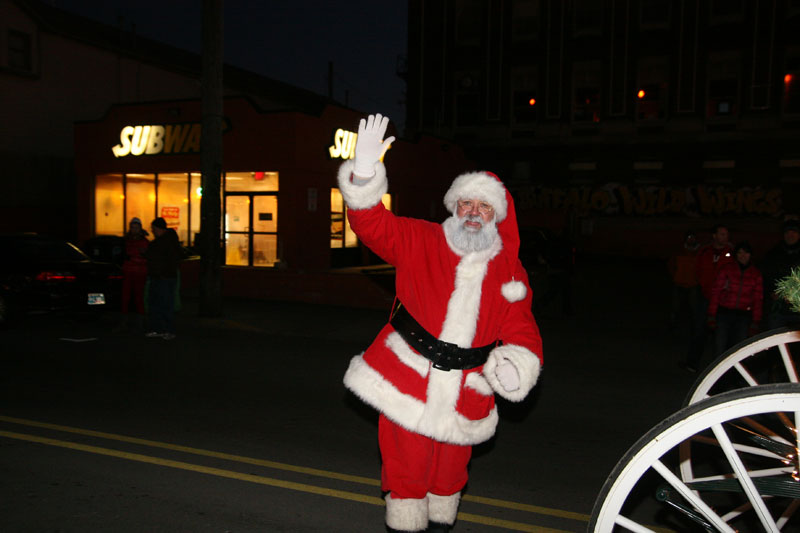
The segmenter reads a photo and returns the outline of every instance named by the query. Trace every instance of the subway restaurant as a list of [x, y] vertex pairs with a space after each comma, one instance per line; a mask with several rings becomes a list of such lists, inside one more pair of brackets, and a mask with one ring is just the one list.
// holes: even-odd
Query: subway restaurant
[[[335, 177], [339, 164], [353, 155], [360, 112], [333, 105], [310, 111], [262, 111], [247, 97], [225, 99], [223, 125], [223, 158], [221, 182], [221, 239], [224, 251], [223, 290], [227, 295], [338, 303], [345, 303], [354, 290], [367, 306], [382, 306], [387, 297], [385, 287], [378, 287], [369, 273], [382, 268], [382, 261], [362, 246], [350, 229]], [[102, 120], [75, 124], [79, 241], [102, 235], [123, 236], [130, 218], [139, 217], [146, 229], [155, 217], [163, 217], [188, 249], [196, 245], [200, 232], [202, 187], [200, 146], [202, 117], [199, 99], [113, 106]], [[447, 217], [441, 200], [452, 178], [471, 167], [459, 147], [437, 139], [426, 137], [412, 141], [397, 140], [385, 157], [390, 187], [382, 202], [396, 214], [440, 221]], [[189, 288], [199, 265], [186, 262], [184, 276]]]

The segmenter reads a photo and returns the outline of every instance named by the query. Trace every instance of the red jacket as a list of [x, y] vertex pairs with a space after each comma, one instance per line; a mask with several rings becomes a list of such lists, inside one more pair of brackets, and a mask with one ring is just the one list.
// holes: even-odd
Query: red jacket
[[[422, 220], [399, 217], [386, 210], [380, 201], [383, 190], [376, 186], [386, 182], [384, 165], [377, 165], [379, 172], [369, 186], [358, 188], [348, 182], [353, 162], [346, 162], [340, 170], [339, 181], [342, 192], [348, 202], [348, 216], [353, 230], [364, 243], [385, 260], [395, 266], [397, 296], [409, 312], [426, 330], [440, 339], [466, 348], [486, 345], [500, 339], [504, 344], [493, 349], [485, 365], [473, 369], [444, 371], [432, 368], [430, 362], [406, 343], [388, 323], [363, 354], [353, 358], [344, 378], [345, 385], [363, 400], [406, 429], [439, 441], [471, 446], [489, 439], [494, 433], [498, 418], [494, 393], [519, 402], [535, 384], [541, 364], [542, 341], [531, 311], [531, 293], [526, 272], [517, 258], [518, 244], [510, 236], [487, 250], [460, 255], [450, 247], [442, 225]], [[521, 380], [519, 390], [509, 393], [500, 388], [493, 371], [499, 356], [508, 360], [516, 367]], [[507, 223], [517, 231], [513, 207], [509, 205], [509, 216], [497, 227], [502, 238]], [[520, 289], [515, 295], [509, 288]]]
[[753, 322], [760, 322], [762, 316], [763, 294], [763, 282], [761, 272], [752, 265], [742, 269], [737, 261], [727, 263], [721, 267], [712, 290], [708, 312], [709, 316], [715, 316], [719, 307], [743, 311], [751, 311]]
[[697, 280], [701, 288], [703, 296], [709, 301], [715, 280], [720, 270], [725, 264], [733, 262], [731, 247], [726, 245], [725, 247], [718, 249], [709, 244], [701, 248], [697, 255], [695, 266]]
[[123, 271], [127, 273], [147, 275], [147, 261], [144, 255], [150, 242], [145, 238], [135, 238], [127, 237], [125, 240], [125, 251], [126, 257], [122, 266]]

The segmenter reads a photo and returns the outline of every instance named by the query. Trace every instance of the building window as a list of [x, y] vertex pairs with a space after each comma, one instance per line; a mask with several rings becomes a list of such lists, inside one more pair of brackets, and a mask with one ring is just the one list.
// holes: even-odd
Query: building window
[[512, 39], [515, 41], [523, 41], [536, 39], [538, 37], [540, 20], [539, 16], [540, 6], [539, 0], [515, 0], [512, 5]]
[[640, 4], [639, 19], [641, 29], [668, 29], [670, 26], [671, 4], [671, 0], [642, 0]]
[[784, 70], [783, 83], [783, 95], [782, 102], [784, 114], [793, 115], [800, 115], [800, 56], [787, 57], [785, 69]]
[[125, 197], [122, 174], [105, 174], [95, 176], [95, 235], [112, 235], [123, 236], [125, 229]]
[[711, 0], [709, 4], [710, 20], [710, 24], [723, 24], [739, 22], [743, 21], [744, 7], [744, 0]]
[[16, 70], [30, 72], [33, 70], [32, 52], [32, 42], [30, 34], [14, 30], [8, 29], [8, 68]]
[[636, 91], [636, 120], [641, 121], [656, 121], [665, 119], [668, 108], [668, 86], [669, 64], [666, 56], [656, 58], [645, 58], [639, 61], [638, 76], [638, 83]]
[[[330, 196], [331, 208], [330, 240], [332, 249], [350, 248], [354, 248], [358, 246], [358, 240], [350, 226], [344, 200], [338, 188], [332, 188]], [[391, 211], [392, 207], [392, 202], [391, 195], [387, 193], [382, 196], [381, 201], [386, 209]]]
[[158, 175], [157, 201], [156, 212], [158, 216], [164, 218], [168, 226], [176, 231], [181, 242], [189, 243], [190, 232], [188, 215], [189, 207], [189, 177], [187, 173], [165, 174]]
[[573, 34], [575, 37], [600, 35], [602, 28], [604, 10], [601, 2], [596, 0], [574, 0], [573, 25]]
[[711, 119], [718, 118], [732, 117], [737, 115], [739, 110], [739, 59], [736, 53], [712, 55], [709, 59], [708, 72], [708, 84], [707, 117]]
[[484, 12], [485, 4], [482, 0], [456, 0], [455, 7], [455, 42], [459, 45], [479, 45], [481, 41], [485, 18]]
[[598, 123], [600, 119], [601, 94], [600, 89], [601, 66], [599, 61], [577, 63], [573, 64], [573, 93], [572, 122], [577, 123]]
[[537, 70], [534, 66], [533, 68], [520, 68], [513, 70], [511, 83], [512, 87], [512, 95], [513, 117], [514, 122], [520, 124], [536, 122], [538, 104], [537, 97]]
[[130, 173], [125, 175], [125, 218], [128, 222], [132, 217], [138, 217], [142, 222], [143, 228], [149, 231], [150, 224], [157, 215], [156, 206], [156, 199], [155, 174], [148, 174]]
[[153, 174], [130, 173], [126, 174], [106, 174], [95, 176], [95, 235], [124, 235], [129, 221], [136, 216], [141, 220], [144, 229], [149, 230], [150, 224], [155, 217], [163, 217], [169, 227], [175, 230], [184, 245], [191, 246], [200, 228], [200, 215], [201, 181], [199, 173], [169, 173]]
[[462, 72], [455, 74], [455, 116], [457, 127], [463, 127], [476, 126], [481, 123], [481, 113], [482, 109], [480, 91], [479, 74], [476, 72]]
[[279, 174], [275, 172], [254, 171], [256, 172], [225, 172], [225, 206], [224, 215], [225, 265], [236, 266], [271, 267], [279, 261], [278, 252], [278, 207]]

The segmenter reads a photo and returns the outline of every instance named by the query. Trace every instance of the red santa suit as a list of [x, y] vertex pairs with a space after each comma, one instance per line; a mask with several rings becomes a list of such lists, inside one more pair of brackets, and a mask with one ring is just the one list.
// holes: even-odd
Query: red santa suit
[[[428, 520], [453, 524], [457, 510], [459, 493], [466, 481], [466, 468], [472, 446], [493, 437], [498, 420], [494, 393], [512, 401], [522, 401], [537, 381], [541, 366], [542, 343], [531, 309], [531, 293], [527, 275], [518, 258], [519, 240], [513, 200], [497, 177], [481, 171], [458, 176], [445, 197], [445, 205], [454, 213], [458, 199], [481, 198], [494, 206], [499, 237], [486, 250], [463, 252], [452, 243], [445, 228], [459, 221], [452, 217], [442, 224], [395, 216], [379, 201], [388, 188], [385, 167], [377, 163], [375, 176], [364, 184], [352, 182], [353, 161], [347, 161], [339, 168], [339, 186], [348, 206], [349, 225], [364, 244], [396, 268], [396, 291], [398, 299], [416, 321], [438, 339], [466, 348], [481, 347], [501, 340], [483, 365], [469, 369], [439, 370], [409, 345], [388, 323], [364, 353], [353, 358], [343, 380], [347, 388], [381, 412], [380, 441], [384, 464], [383, 485], [387, 492], [387, 524], [394, 529], [406, 530], [425, 529]], [[511, 362], [519, 377], [519, 387], [507, 392], [494, 373], [498, 363]], [[412, 472], [422, 472], [440, 471], [420, 479]], [[399, 452], [416, 457], [396, 457]]]

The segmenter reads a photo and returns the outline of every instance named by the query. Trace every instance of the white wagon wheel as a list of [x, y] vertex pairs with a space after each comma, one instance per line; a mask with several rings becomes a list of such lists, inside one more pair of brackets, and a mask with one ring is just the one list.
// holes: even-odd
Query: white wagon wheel
[[[696, 381], [686, 398], [684, 405], [689, 405], [724, 391], [770, 383], [783, 382], [798, 383], [798, 369], [795, 361], [800, 362], [800, 342], [800, 330], [789, 328], [781, 328], [762, 333], [736, 345], [724, 353], [711, 364], [706, 369]], [[700, 475], [696, 472], [696, 461], [693, 457], [693, 452], [698, 446], [697, 441], [685, 441], [680, 448], [680, 469], [681, 479], [685, 482], [695, 482]]]
[[799, 383], [796, 360], [800, 364], [800, 344], [794, 347], [797, 353], [793, 354], [791, 350], [794, 343], [800, 343], [800, 330], [793, 328], [780, 328], [767, 331], [739, 343], [721, 355], [705, 369], [696, 381], [686, 398], [684, 405], [688, 405], [723, 391], [744, 387], [771, 383], [786, 382]]
[[[646, 525], [657, 513], [659, 523], [677, 531], [757, 531], [778, 532], [790, 528], [796, 531], [800, 524], [793, 516], [800, 506], [800, 484], [797, 423], [800, 419], [800, 385], [782, 383], [739, 389], [722, 393], [683, 408], [660, 423], [635, 443], [618, 463], [606, 481], [595, 504], [589, 526], [589, 532], [608, 533], [615, 531], [651, 532], [664, 529]], [[688, 483], [676, 476], [677, 447], [689, 440], [704, 444], [705, 449], [696, 462], [702, 457], [704, 480]]]

